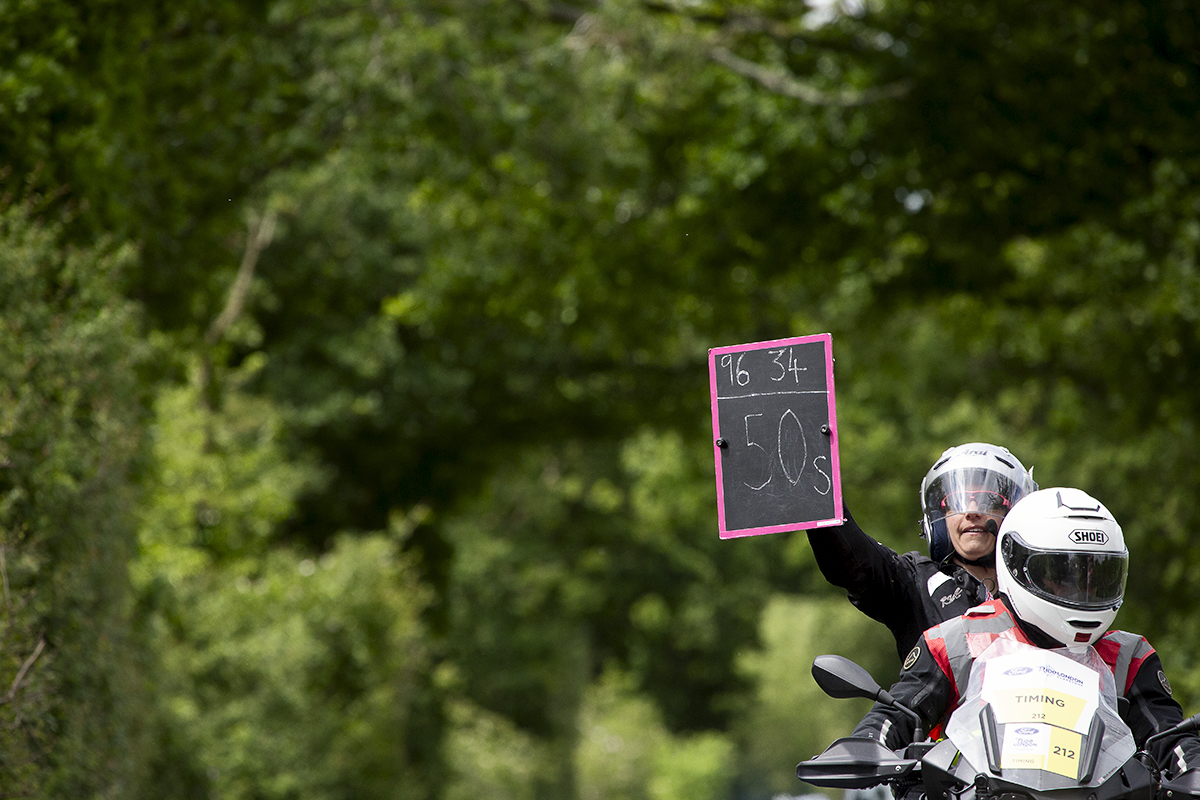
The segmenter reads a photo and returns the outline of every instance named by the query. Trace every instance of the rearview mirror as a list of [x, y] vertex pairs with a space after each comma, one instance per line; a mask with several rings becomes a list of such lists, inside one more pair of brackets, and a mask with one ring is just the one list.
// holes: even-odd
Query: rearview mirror
[[867, 671], [850, 660], [838, 655], [822, 655], [815, 658], [812, 667], [812, 675], [819, 687], [828, 695], [835, 698], [864, 698], [877, 701], [881, 692], [881, 688]]

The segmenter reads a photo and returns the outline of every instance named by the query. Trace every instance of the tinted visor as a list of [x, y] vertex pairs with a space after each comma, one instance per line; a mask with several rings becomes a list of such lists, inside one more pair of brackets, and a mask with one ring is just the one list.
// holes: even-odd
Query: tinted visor
[[960, 513], [976, 512], [1001, 516], [1006, 515], [1009, 508], [1009, 499], [998, 492], [986, 490], [964, 490], [951, 493], [943, 498], [939, 505], [939, 509], [944, 516]]
[[933, 521], [950, 515], [966, 513], [980, 513], [1002, 518], [1020, 497], [1020, 490], [1006, 477], [999, 473], [983, 469], [954, 470], [940, 476], [930, 483], [925, 492], [924, 503], [926, 515]]
[[1034, 594], [1061, 605], [1082, 609], [1099, 609], [1111, 607], [1122, 599], [1127, 576], [1128, 553], [1094, 553], [1070, 551], [1051, 551], [1033, 550], [1014, 535], [1006, 537], [1002, 547], [1004, 565], [1019, 584]]

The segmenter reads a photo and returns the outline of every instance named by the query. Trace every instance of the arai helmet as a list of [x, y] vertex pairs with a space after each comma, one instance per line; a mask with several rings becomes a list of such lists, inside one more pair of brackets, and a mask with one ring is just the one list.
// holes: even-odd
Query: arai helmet
[[1006, 596], [1017, 616], [1073, 650], [1081, 650], [1095, 642], [1108, 630], [1122, 602], [1128, 568], [1128, 555], [1121, 528], [1104, 505], [1080, 489], [1051, 488], [1034, 492], [1018, 502], [1004, 520], [997, 539], [997, 589]]
[[1017, 501], [1038, 488], [1032, 477], [1032, 470], [1026, 470], [1019, 460], [1004, 447], [983, 443], [967, 443], [945, 450], [923, 479], [920, 490], [923, 514], [921, 527], [923, 538], [927, 538], [931, 560], [941, 563], [955, 554], [947, 531], [946, 516], [976, 510], [995, 518], [997, 524]]

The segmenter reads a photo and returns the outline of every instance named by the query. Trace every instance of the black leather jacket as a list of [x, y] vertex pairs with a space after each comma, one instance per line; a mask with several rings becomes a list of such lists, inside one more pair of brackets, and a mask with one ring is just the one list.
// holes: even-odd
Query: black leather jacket
[[927, 628], [959, 615], [990, 598], [983, 584], [959, 565], [951, 563], [939, 565], [926, 556], [914, 551], [900, 554], [866, 535], [843, 506], [845, 521], [843, 526], [810, 530], [807, 534], [819, 568], [829, 583], [846, 589], [851, 602], [864, 613], [887, 626], [894, 636], [898, 654], [903, 659], [914, 647]]

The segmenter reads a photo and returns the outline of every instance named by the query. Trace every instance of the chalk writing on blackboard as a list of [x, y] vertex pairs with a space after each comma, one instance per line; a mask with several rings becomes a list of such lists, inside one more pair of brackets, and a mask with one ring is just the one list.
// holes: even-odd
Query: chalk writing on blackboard
[[709, 364], [720, 536], [727, 538], [842, 524], [842, 502], [838, 453], [831, 335], [817, 335], [715, 348], [709, 351]]

